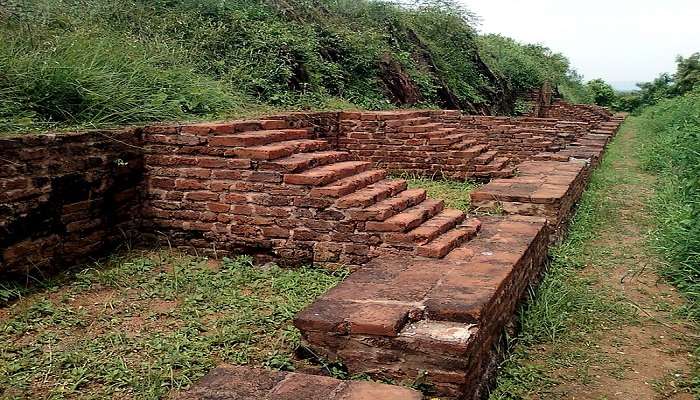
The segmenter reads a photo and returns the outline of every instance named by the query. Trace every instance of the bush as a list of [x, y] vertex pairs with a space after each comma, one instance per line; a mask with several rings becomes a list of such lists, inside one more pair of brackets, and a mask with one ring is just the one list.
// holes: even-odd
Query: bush
[[639, 133], [643, 145], [640, 151], [646, 168], [659, 174], [657, 196], [653, 205], [658, 228], [653, 237], [655, 245], [667, 259], [668, 265], [664, 270], [666, 277], [682, 291], [689, 299], [689, 314], [700, 322], [700, 90], [696, 90], [683, 96], [661, 101], [658, 105], [646, 109], [641, 115]]
[[504, 62], [490, 55], [489, 66], [483, 60], [471, 13], [449, 0], [417, 0], [406, 6], [374, 0], [237, 0], [0, 0], [0, 129], [12, 131], [88, 125], [94, 126], [177, 119], [182, 120], [238, 115], [261, 109], [321, 109], [331, 107], [389, 108], [397, 106], [436, 106], [488, 112], [512, 112], [518, 96], [546, 80], [559, 81], [568, 68], [565, 58], [542, 47], [517, 44], [504, 38]]
[[214, 115], [237, 106], [240, 100], [230, 94], [221, 83], [193, 73], [188, 69], [174, 66], [166, 69], [157, 68], [159, 60], [136, 42], [125, 46], [119, 38], [98, 35], [88, 31], [67, 32], [58, 38], [35, 38], [41, 44], [28, 47], [26, 41], [12, 40], [0, 42], [0, 129], [8, 130], [37, 124], [48, 127], [55, 124], [74, 123], [97, 125], [114, 122], [125, 123], [179, 119], [188, 116], [203, 116]]

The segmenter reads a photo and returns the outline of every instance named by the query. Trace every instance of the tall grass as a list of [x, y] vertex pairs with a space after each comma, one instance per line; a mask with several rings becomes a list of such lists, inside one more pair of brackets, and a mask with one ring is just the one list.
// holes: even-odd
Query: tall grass
[[663, 271], [664, 275], [690, 300], [687, 308], [690, 318], [700, 321], [700, 90], [696, 90], [685, 95], [662, 101], [658, 104], [645, 110], [640, 117], [638, 133], [641, 144], [640, 153], [644, 167], [658, 175], [656, 195], [653, 205], [657, 228], [652, 237], [654, 246], [666, 257], [667, 264]]
[[[508, 111], [510, 104], [502, 104], [505, 97], [514, 101], [505, 82], [520, 82], [523, 75], [492, 60], [477, 47], [478, 36], [470, 13], [449, 0], [415, 0], [404, 6], [381, 0], [22, 0], [0, 0], [0, 131], [35, 130], [66, 126], [118, 124], [161, 120], [210, 118], [245, 114], [251, 109], [391, 108], [397, 105], [461, 107], [470, 110]], [[546, 57], [539, 63], [528, 63], [536, 69], [549, 69]], [[418, 94], [409, 100], [400, 98], [403, 91]], [[549, 50], [530, 47], [532, 57]], [[541, 77], [527, 82], [528, 87], [540, 85]], [[513, 44], [512, 52], [524, 46]]]

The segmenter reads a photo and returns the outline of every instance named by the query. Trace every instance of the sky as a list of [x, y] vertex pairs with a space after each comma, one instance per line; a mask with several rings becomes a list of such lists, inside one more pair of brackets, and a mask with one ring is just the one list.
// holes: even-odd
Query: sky
[[560, 0], [530, 0], [526, 1], [510, 0], [458, 0], [481, 18], [480, 32], [485, 33], [499, 33], [522, 42], [540, 43], [568, 57], [573, 67], [588, 80], [601, 78], [621, 89], [626, 89], [638, 82], [650, 81], [663, 72], [675, 72], [675, 59], [677, 55], [687, 56], [700, 50], [700, 0], [588, 0], [582, 1]]

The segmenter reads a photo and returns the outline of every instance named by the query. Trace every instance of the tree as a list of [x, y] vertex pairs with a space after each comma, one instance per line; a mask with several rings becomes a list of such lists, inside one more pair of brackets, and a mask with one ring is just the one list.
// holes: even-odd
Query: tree
[[675, 86], [675, 94], [680, 95], [687, 93], [700, 84], [700, 52], [697, 52], [686, 58], [679, 56], [677, 58], [677, 71], [674, 76]]
[[615, 91], [612, 86], [611, 86], [602, 79], [594, 79], [596, 80], [589, 81], [587, 85], [593, 96], [594, 103], [601, 106], [609, 107], [613, 107], [617, 100], [617, 96]]

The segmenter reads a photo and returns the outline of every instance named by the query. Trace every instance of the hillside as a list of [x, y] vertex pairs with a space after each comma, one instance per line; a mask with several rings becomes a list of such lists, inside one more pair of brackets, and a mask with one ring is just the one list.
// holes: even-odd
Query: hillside
[[563, 94], [573, 96], [582, 85], [565, 57], [541, 46], [521, 44], [502, 36], [479, 36], [471, 12], [446, 1], [417, 1], [406, 7], [380, 1], [314, 0], [223, 1], [207, 0], [27, 0], [0, 0], [0, 131], [22, 131], [84, 126], [99, 126], [152, 121], [220, 118], [282, 110], [360, 108], [426, 107], [459, 108], [473, 113], [508, 114], [523, 110], [521, 99], [547, 81], [559, 86]]

